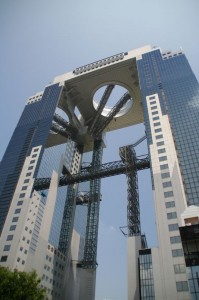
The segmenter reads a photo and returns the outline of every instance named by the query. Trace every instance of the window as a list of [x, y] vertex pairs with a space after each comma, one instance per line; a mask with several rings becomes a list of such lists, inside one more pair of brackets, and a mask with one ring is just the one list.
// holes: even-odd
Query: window
[[21, 209], [15, 209], [15, 212], [13, 213], [17, 214], [20, 213]]
[[151, 100], [155, 99], [155, 96], [151, 96], [150, 95], [149, 100]]
[[32, 158], [34, 158], [38, 155], [36, 154], [34, 154], [33, 153]]
[[159, 161], [163, 161], [167, 160], [167, 156], [161, 156], [163, 157], [159, 157]]
[[172, 213], [167, 213], [167, 219], [172, 219], [177, 218], [177, 216], [176, 212], [170, 212]]
[[164, 145], [164, 141], [160, 141], [162, 142], [157, 142], [157, 146], [161, 146]]
[[157, 116], [155, 117], [153, 117], [153, 121], [159, 120], [159, 117]]
[[12, 245], [5, 245], [4, 247], [4, 251], [9, 251], [11, 246]]
[[179, 281], [181, 282], [176, 282], [176, 287], [178, 292], [188, 291], [188, 285], [187, 281]]
[[161, 174], [161, 178], [163, 179], [168, 178], [170, 177], [170, 173], [168, 172], [166, 173]]
[[162, 164], [164, 165], [160, 165], [160, 170], [163, 170], [168, 168], [168, 164]]
[[33, 168], [33, 166], [31, 166], [27, 168], [29, 169], [27, 170], [32, 170]]
[[157, 128], [156, 130], [155, 128], [155, 133], [162, 132], [162, 129], [161, 128]]
[[32, 160], [31, 159], [30, 164], [32, 164], [36, 161], [34, 160]]
[[181, 243], [181, 240], [180, 236], [172, 236], [174, 237], [170, 237], [170, 241], [172, 243], [170, 244]]
[[16, 229], [16, 225], [11, 225], [9, 230], [12, 231], [14, 231]]
[[168, 182], [163, 182], [163, 188], [171, 187], [172, 185], [171, 181], [166, 181]]
[[23, 190], [27, 190], [27, 186], [23, 186], [22, 189]]
[[173, 195], [173, 191], [167, 191], [169, 192], [164, 192], [164, 197], [166, 198], [174, 196]]
[[158, 126], [160, 126], [160, 122], [157, 122], [153, 124], [155, 127]]
[[6, 262], [7, 261], [7, 257], [9, 256], [2, 256], [1, 258], [1, 262]]
[[152, 115], [154, 115], [158, 114], [158, 111], [154, 111], [153, 113], [152, 111]]
[[169, 201], [171, 202], [166, 202], [165, 204], [166, 208], [176, 207], [175, 206], [175, 202], [173, 201]]
[[25, 197], [25, 193], [21, 193], [19, 196], [19, 198], [21, 198]]
[[186, 268], [184, 264], [175, 264], [174, 267], [175, 274], [176, 272], [177, 274], [180, 273], [185, 273], [186, 272]]
[[156, 101], [152, 101], [151, 100], [150, 105], [156, 104]]
[[38, 152], [39, 149], [37, 147], [36, 150], [35, 148], [33, 152]]
[[158, 154], [165, 153], [166, 151], [164, 148], [163, 149], [159, 149], [158, 152]]
[[163, 135], [158, 135], [157, 134], [156, 139], [160, 139], [163, 138]]
[[17, 206], [21, 206], [23, 203], [23, 201], [18, 201], [17, 204]]
[[8, 235], [6, 240], [9, 241], [13, 240], [13, 235]]
[[157, 109], [157, 106], [151, 106], [151, 110]]
[[168, 225], [169, 229], [169, 231], [174, 231], [178, 230], [178, 224], [176, 223], [174, 224], [170, 224]]
[[29, 172], [25, 174], [27, 175], [25, 176], [30, 176], [31, 174], [31, 172]]
[[12, 220], [12, 222], [18, 222], [19, 217], [18, 219], [18, 217], [14, 217]]
[[30, 179], [26, 179], [25, 178], [24, 183], [28, 183]]
[[181, 249], [174, 249], [176, 250], [172, 250], [172, 256], [175, 257], [179, 257], [183, 256], [183, 250]]

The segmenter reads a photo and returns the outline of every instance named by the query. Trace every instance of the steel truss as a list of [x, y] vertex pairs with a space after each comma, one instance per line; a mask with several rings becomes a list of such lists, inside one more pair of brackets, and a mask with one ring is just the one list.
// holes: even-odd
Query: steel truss
[[108, 85], [104, 93], [97, 109], [97, 113], [89, 129], [89, 132], [92, 134], [95, 127], [96, 123], [100, 120], [101, 114], [110, 96], [112, 91], [115, 86], [116, 85]]
[[52, 131], [57, 133], [63, 136], [68, 138], [69, 137], [73, 140], [75, 140], [78, 132], [76, 128], [74, 127], [60, 116], [58, 114], [54, 114], [53, 119], [53, 121], [56, 123], [52, 123], [51, 128]]
[[128, 235], [129, 237], [139, 235], [141, 234], [140, 221], [139, 195], [138, 190], [138, 182], [136, 166], [136, 154], [134, 149], [132, 145], [128, 146], [122, 147], [120, 149], [120, 156], [126, 167], [127, 185], [128, 185], [127, 190], [127, 219]]
[[[102, 178], [118, 175], [122, 174], [126, 174], [126, 171], [131, 171], [134, 167], [137, 171], [142, 170], [150, 168], [150, 164], [148, 155], [144, 156], [136, 157], [135, 165], [128, 165], [128, 166], [122, 161], [115, 161], [103, 164], [98, 166], [98, 168], [92, 168], [91, 166], [84, 168], [82, 168], [81, 172], [76, 174], [71, 175], [67, 175], [60, 177], [59, 186], [63, 186], [87, 181]], [[48, 189], [50, 185], [50, 182], [51, 178], [36, 178], [34, 184], [34, 189], [38, 191]]]
[[71, 242], [73, 226], [75, 210], [76, 206], [75, 204], [76, 198], [76, 187], [73, 185], [69, 185], [68, 188], [67, 193], [64, 210], [62, 221], [60, 236], [59, 242], [59, 246], [58, 248], [64, 255], [68, 255], [69, 249]]
[[129, 93], [127, 91], [120, 99], [116, 104], [110, 111], [107, 116], [105, 120], [103, 120], [103, 124], [101, 121], [97, 126], [96, 125], [93, 131], [93, 136], [96, 138], [100, 139], [100, 137], [103, 131], [111, 121], [117, 114], [127, 102], [127, 101], [131, 99], [131, 97]]
[[[101, 182], [101, 178], [96, 178], [90, 181], [90, 192], [88, 204], [88, 210], [87, 219], [86, 234], [83, 260], [79, 264], [82, 268], [91, 269], [95, 269], [97, 266], [97, 248], [99, 220], [99, 212], [101, 196], [100, 192]], [[102, 140], [95, 140], [94, 143], [92, 162], [93, 169], [94, 171], [98, 169], [101, 163], [103, 150], [102, 144]]]

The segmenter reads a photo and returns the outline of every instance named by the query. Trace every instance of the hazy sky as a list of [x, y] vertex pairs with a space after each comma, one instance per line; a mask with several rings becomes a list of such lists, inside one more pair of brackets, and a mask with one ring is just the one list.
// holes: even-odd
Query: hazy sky
[[[1, 93], [0, 102], [0, 160], [3, 155], [12, 133], [20, 116], [27, 98], [37, 92], [43, 90], [53, 77], [71, 70], [77, 67], [120, 52], [129, 50], [149, 44], [160, 47], [164, 50], [171, 50], [175, 51], [182, 47], [198, 79], [199, 77], [199, 66], [198, 62], [199, 50], [199, 20], [198, 16], [199, 8], [199, 0], [142, 0], [138, 1], [132, 0], [115, 1], [75, 0], [0, 0], [0, 89]], [[126, 240], [119, 230], [119, 226], [126, 225], [126, 179], [124, 175], [103, 180], [103, 199], [101, 207], [98, 260], [99, 264], [97, 278], [96, 300], [127, 300], [126, 264]], [[143, 224], [142, 229], [146, 232], [149, 246], [156, 245], [155, 226], [155, 221], [149, 219], [153, 215], [150, 179], [148, 171], [142, 171], [140, 175], [140, 196]], [[140, 125], [135, 129], [126, 129], [120, 134], [113, 133], [107, 136], [107, 148], [105, 152], [104, 161], [119, 160], [118, 147], [136, 141], [144, 131], [144, 126]], [[146, 149], [142, 145], [138, 153], [145, 153]]]

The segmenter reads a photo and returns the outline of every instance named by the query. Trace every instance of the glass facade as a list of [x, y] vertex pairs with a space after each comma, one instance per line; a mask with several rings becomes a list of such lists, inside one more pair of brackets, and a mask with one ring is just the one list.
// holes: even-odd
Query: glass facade
[[[60, 145], [59, 145], [48, 148], [45, 149], [43, 154], [38, 173], [37, 177], [40, 178], [50, 178], [54, 169], [57, 173], [58, 172], [61, 164], [61, 158], [63, 158], [66, 150], [66, 144], [62, 144]], [[57, 198], [53, 215], [53, 220], [51, 225], [51, 229], [50, 233], [49, 242], [57, 248], [58, 248], [60, 232], [63, 212], [64, 206], [66, 199], [67, 190], [67, 186], [63, 186], [58, 188]], [[44, 190], [41, 194], [46, 196], [48, 195], [48, 190]]]
[[183, 248], [185, 259], [187, 273], [188, 277], [188, 281], [189, 289], [191, 294], [192, 300], [196, 300], [199, 299], [199, 224], [194, 224], [196, 225], [192, 225], [179, 228], [182, 241]]
[[145, 118], [145, 122], [148, 140], [149, 145], [153, 143], [151, 135], [151, 131], [146, 101], [146, 97], [157, 93], [160, 100], [161, 111], [163, 115], [168, 115], [178, 156], [180, 166], [184, 182], [188, 205], [199, 205], [199, 184], [197, 176], [199, 169], [199, 136], [198, 132], [199, 122], [198, 114], [199, 110], [199, 85], [194, 75], [184, 54], [180, 53], [177, 55], [165, 59], [158, 48], [157, 49], [142, 55], [142, 59], [137, 61]]
[[144, 250], [140, 250], [139, 253], [139, 264], [140, 284], [140, 299], [151, 300], [155, 300], [154, 286], [153, 271], [152, 264], [152, 260], [151, 249], [146, 249]]
[[[25, 108], [14, 132], [4, 155], [0, 165], [0, 233], [1, 233], [12, 199], [25, 159], [30, 153], [32, 148], [41, 145], [45, 145], [49, 132], [52, 121], [52, 118], [59, 99], [61, 88], [58, 83], [53, 85], [48, 86], [45, 90], [41, 100], [25, 106]], [[39, 161], [41, 158], [44, 151], [41, 151]], [[36, 167], [35, 176], [38, 171]]]

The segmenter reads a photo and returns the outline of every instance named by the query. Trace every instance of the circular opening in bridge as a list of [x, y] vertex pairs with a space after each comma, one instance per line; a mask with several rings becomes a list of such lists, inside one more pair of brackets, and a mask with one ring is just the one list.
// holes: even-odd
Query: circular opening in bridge
[[[105, 116], [106, 117], [112, 109], [125, 94], [128, 93], [130, 94], [128, 90], [124, 87], [120, 85], [114, 85], [110, 83], [103, 86], [98, 89], [95, 93], [93, 97], [93, 104], [95, 109], [98, 110], [98, 108], [101, 102], [105, 98], [107, 99], [106, 103], [101, 113], [101, 115]], [[120, 117], [126, 114], [131, 108], [133, 104], [133, 100], [131, 97], [123, 106], [120, 110], [115, 116], [115, 118]]]

